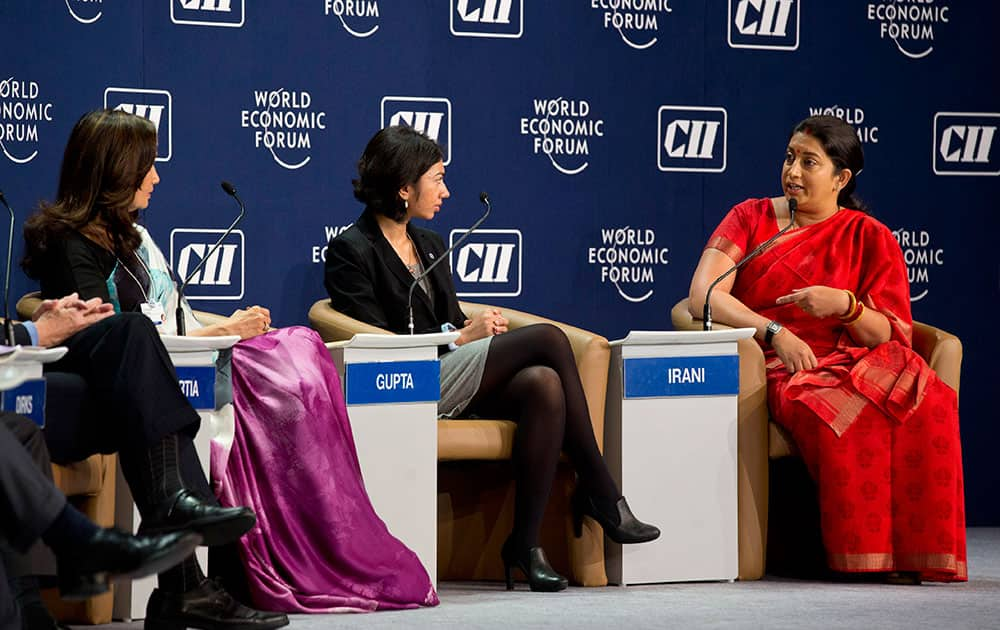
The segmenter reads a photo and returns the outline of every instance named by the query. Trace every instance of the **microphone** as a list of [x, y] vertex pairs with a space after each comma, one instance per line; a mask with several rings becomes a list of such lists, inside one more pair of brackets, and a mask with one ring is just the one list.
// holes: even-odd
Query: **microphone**
[[779, 237], [791, 228], [794, 224], [795, 215], [797, 208], [797, 200], [793, 198], [789, 198], [788, 203], [790, 218], [789, 224], [758, 246], [748, 255], [714, 280], [707, 290], [705, 302], [703, 309], [703, 330], [706, 331], [712, 330], [712, 324], [710, 298], [712, 291], [718, 283], [739, 269], [749, 261], [760, 254]]
[[11, 346], [15, 345], [14, 340], [13, 325], [9, 315], [9, 294], [10, 272], [12, 261], [13, 233], [15, 222], [15, 216], [2, 191], [0, 191], [0, 201], [6, 208], [10, 215], [7, 255], [7, 264], [5, 274], [3, 296], [3, 314], [4, 318], [3, 331], [5, 344]]
[[229, 227], [197, 265], [182, 282], [178, 289], [177, 307], [175, 313], [177, 332], [179, 336], [184, 336], [186, 332], [182, 302], [185, 290], [188, 284], [218, 249], [245, 215], [245, 207], [233, 184], [227, 181], [221, 181], [221, 188], [238, 203], [240, 208], [239, 214]]
[[447, 259], [451, 252], [464, 242], [485, 220], [491, 212], [491, 203], [487, 193], [484, 191], [479, 194], [479, 201], [485, 205], [486, 209], [483, 215], [453, 244], [449, 247], [431, 264], [420, 274], [414, 279], [410, 286], [409, 290], [407, 307], [409, 318], [408, 328], [411, 335], [414, 335], [414, 322], [412, 302], [414, 290], [418, 285], [442, 260]]

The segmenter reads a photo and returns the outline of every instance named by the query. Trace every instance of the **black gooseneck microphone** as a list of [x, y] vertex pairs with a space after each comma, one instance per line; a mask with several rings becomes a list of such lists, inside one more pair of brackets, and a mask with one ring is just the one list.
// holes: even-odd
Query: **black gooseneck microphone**
[[779, 237], [794, 225], [795, 214], [797, 209], [797, 200], [793, 198], [789, 198], [788, 203], [790, 218], [788, 225], [758, 246], [748, 255], [713, 281], [707, 291], [703, 311], [703, 330], [707, 331], [712, 330], [712, 323], [710, 299], [712, 291], [718, 283], [736, 271], [749, 261], [760, 254], [772, 243]]
[[245, 215], [245, 207], [233, 184], [227, 181], [221, 181], [221, 188], [238, 203], [240, 208], [239, 214], [229, 227], [197, 265], [187, 276], [178, 288], [177, 306], [175, 314], [177, 334], [183, 337], [186, 333], [186, 329], [182, 304], [185, 289], [190, 281], [195, 276], [218, 249]]
[[3, 310], [4, 322], [3, 326], [4, 340], [5, 344], [11, 346], [15, 345], [14, 341], [13, 325], [9, 315], [9, 289], [13, 242], [13, 233], [15, 222], [15, 216], [2, 191], [0, 191], [0, 201], [6, 208], [10, 215], [7, 254], [3, 296]]
[[425, 278], [442, 260], [447, 259], [451, 252], [464, 242], [485, 220], [491, 212], [491, 203], [487, 193], [484, 191], [479, 194], [479, 201], [486, 206], [486, 210], [482, 216], [453, 244], [449, 247], [431, 264], [420, 274], [414, 279], [410, 286], [409, 290], [407, 307], [409, 318], [408, 328], [411, 335], [414, 335], [414, 321], [412, 304], [413, 294], [415, 289], [421, 280]]

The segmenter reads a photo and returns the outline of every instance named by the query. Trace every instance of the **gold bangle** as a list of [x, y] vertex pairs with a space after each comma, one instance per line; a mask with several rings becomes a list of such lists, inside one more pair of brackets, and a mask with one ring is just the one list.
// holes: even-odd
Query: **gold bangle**
[[848, 294], [849, 300], [849, 307], [843, 315], [838, 316], [841, 321], [845, 321], [851, 319], [856, 313], [859, 302], [852, 291], [845, 289], [844, 291]]
[[865, 309], [864, 304], [858, 301], [858, 307], [857, 311], [854, 316], [850, 318], [843, 321], [844, 324], [848, 326], [853, 324], [857, 322], [861, 318], [864, 313]]

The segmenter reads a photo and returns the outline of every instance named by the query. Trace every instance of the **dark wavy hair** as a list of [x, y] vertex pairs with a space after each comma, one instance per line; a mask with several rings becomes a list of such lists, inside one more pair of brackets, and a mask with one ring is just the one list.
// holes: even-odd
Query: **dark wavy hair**
[[155, 161], [157, 146], [155, 126], [145, 118], [117, 110], [104, 109], [90, 112], [82, 116], [74, 126], [64, 152], [56, 198], [53, 203], [42, 202], [36, 212], [24, 224], [26, 251], [21, 264], [28, 276], [37, 277], [37, 267], [44, 256], [51, 241], [70, 231], [78, 231], [120, 256], [133, 252], [142, 240], [133, 223], [132, 205], [137, 190]]
[[353, 180], [354, 196], [372, 210], [395, 221], [402, 221], [406, 215], [406, 209], [398, 191], [408, 185], [414, 185], [435, 164], [443, 160], [443, 154], [439, 145], [424, 134], [410, 127], [402, 126], [390, 126], [379, 131], [368, 143], [358, 163], [358, 178]]
[[853, 127], [841, 119], [833, 116], [821, 115], [809, 117], [797, 124], [789, 134], [789, 138], [800, 132], [816, 138], [832, 161], [838, 173], [847, 167], [853, 174], [845, 187], [840, 190], [837, 201], [839, 206], [869, 212], [867, 207], [855, 194], [857, 177], [864, 167], [864, 155], [860, 141]]

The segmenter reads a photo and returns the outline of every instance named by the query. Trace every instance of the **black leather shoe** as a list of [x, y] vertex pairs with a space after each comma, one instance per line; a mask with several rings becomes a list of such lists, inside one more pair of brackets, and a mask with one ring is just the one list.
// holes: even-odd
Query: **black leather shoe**
[[511, 537], [502, 546], [501, 555], [504, 565], [506, 586], [507, 590], [514, 590], [514, 582], [511, 569], [516, 567], [526, 576], [531, 591], [554, 592], [563, 590], [568, 587], [568, 580], [556, 572], [550, 565], [541, 547], [533, 547], [520, 550], [515, 550]]
[[212, 546], [226, 544], [235, 541], [252, 528], [256, 521], [255, 513], [248, 507], [225, 508], [207, 503], [198, 498], [187, 490], [180, 490], [173, 497], [156, 507], [148, 519], [144, 518], [139, 529], [140, 533], [147, 534], [186, 530], [194, 531], [202, 534], [204, 546]]
[[144, 630], [183, 630], [187, 628], [196, 628], [204, 630], [268, 630], [288, 625], [288, 618], [284, 614], [254, 610], [239, 603], [214, 580], [206, 579], [196, 588], [182, 594], [176, 594], [157, 589], [153, 591], [147, 604]]
[[614, 513], [606, 514], [597, 507], [591, 497], [578, 490], [574, 494], [572, 498], [572, 505], [575, 537], [580, 537], [582, 533], [582, 522], [583, 516], [589, 516], [597, 521], [602, 527], [608, 537], [618, 544], [627, 544], [647, 542], [657, 539], [660, 535], [660, 530], [656, 527], [638, 520], [632, 513], [625, 498], [621, 497], [616, 501]]
[[158, 573], [175, 565], [190, 555], [201, 542], [201, 535], [193, 532], [178, 532], [152, 536], [133, 536], [116, 529], [100, 529], [90, 540], [74, 549], [72, 554], [58, 555], [58, 579], [61, 596], [65, 599], [76, 599], [90, 597], [107, 591], [109, 577], [129, 577], [136, 578]]

